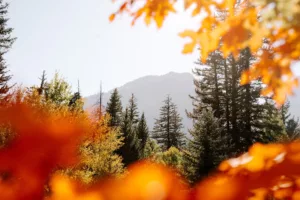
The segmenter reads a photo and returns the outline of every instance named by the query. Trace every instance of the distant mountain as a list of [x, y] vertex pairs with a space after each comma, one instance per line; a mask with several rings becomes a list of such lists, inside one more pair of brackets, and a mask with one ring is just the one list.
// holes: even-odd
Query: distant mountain
[[[165, 75], [157, 76], [147, 76], [139, 78], [133, 81], [129, 82], [122, 86], [118, 88], [118, 90], [122, 98], [122, 102], [123, 108], [127, 105], [132, 93], [136, 96], [139, 110], [141, 114], [141, 112], [145, 112], [145, 114], [149, 128], [151, 131], [154, 124], [155, 118], [158, 118], [160, 110], [158, 109], [163, 105], [163, 101], [169, 94], [174, 102], [178, 107], [178, 111], [183, 119], [184, 129], [185, 131], [192, 126], [192, 122], [187, 117], [185, 111], [186, 109], [190, 111], [192, 110], [192, 102], [188, 95], [194, 94], [193, 76], [189, 73], [179, 73], [171, 72]], [[96, 95], [89, 96], [85, 98], [85, 109], [90, 110], [99, 100], [99, 94], [94, 94]], [[103, 105], [106, 105], [112, 91], [107, 92], [109, 93], [104, 93], [103, 98]]]
[[[183, 119], [184, 129], [187, 133], [187, 129], [192, 127], [192, 123], [190, 119], [188, 119], [186, 115], [185, 110], [192, 111], [192, 102], [188, 95], [194, 94], [193, 76], [189, 73], [179, 73], [171, 72], [165, 75], [157, 76], [147, 76], [139, 78], [133, 81], [129, 82], [122, 86], [118, 88], [120, 94], [122, 98], [122, 102], [123, 108], [127, 105], [132, 93], [134, 93], [137, 99], [138, 106], [140, 113], [145, 111], [145, 114], [149, 128], [152, 130], [154, 123], [154, 119], [159, 116], [159, 110], [168, 94], [172, 97], [173, 101], [178, 107], [180, 114]], [[291, 115], [296, 117], [300, 117], [300, 89], [295, 90], [295, 96], [290, 96], [289, 98], [291, 105], [290, 111]], [[85, 109], [91, 110], [98, 101], [99, 99], [99, 94], [94, 94], [96, 95], [89, 96], [85, 98]], [[112, 91], [108, 91], [110, 92], [104, 94], [103, 99], [103, 105], [106, 105]]]

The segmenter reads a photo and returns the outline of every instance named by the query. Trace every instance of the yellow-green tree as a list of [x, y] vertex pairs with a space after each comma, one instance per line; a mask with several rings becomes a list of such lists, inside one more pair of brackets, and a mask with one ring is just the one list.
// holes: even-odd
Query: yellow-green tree
[[81, 180], [86, 183], [89, 183], [101, 178], [109, 176], [119, 176], [123, 171], [123, 167], [122, 158], [114, 152], [122, 146], [122, 138], [120, 136], [119, 130], [117, 128], [113, 128], [109, 126], [110, 116], [107, 114], [93, 122], [90, 127], [91, 132], [87, 135], [89, 136], [83, 143], [80, 148], [81, 162], [75, 167], [66, 172], [72, 176]]

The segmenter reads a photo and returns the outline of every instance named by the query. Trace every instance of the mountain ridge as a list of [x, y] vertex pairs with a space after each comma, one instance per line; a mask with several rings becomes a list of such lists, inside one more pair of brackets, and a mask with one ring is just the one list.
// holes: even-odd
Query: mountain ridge
[[[146, 117], [149, 128], [151, 131], [154, 124], [154, 119], [159, 117], [159, 109], [163, 105], [163, 101], [169, 94], [172, 99], [174, 103], [178, 106], [178, 110], [183, 120], [184, 127], [184, 131], [187, 132], [187, 129], [191, 127], [191, 121], [186, 116], [185, 110], [192, 110], [192, 103], [189, 97], [194, 91], [193, 81], [193, 77], [191, 73], [186, 72], [180, 73], [174, 72], [170, 72], [162, 75], [149, 75], [142, 77], [136, 79], [126, 83], [122, 86], [118, 87], [117, 88], [120, 94], [123, 108], [127, 106], [130, 97], [132, 93], [136, 96], [137, 100], [138, 107], [140, 114], [144, 112]], [[92, 109], [95, 104], [99, 101], [99, 93], [88, 96], [84, 98], [85, 100], [84, 109]], [[106, 105], [111, 93], [114, 90], [110, 90], [103, 94], [103, 105]]]
[[[192, 126], [191, 120], [187, 118], [186, 111], [192, 111], [192, 101], [188, 96], [194, 94], [193, 74], [186, 72], [180, 73], [175, 72], [171, 72], [161, 75], [147, 75], [125, 83], [123, 86], [117, 87], [120, 94], [123, 108], [127, 106], [130, 97], [132, 93], [136, 96], [138, 107], [140, 114], [144, 111], [149, 128], [152, 131], [155, 119], [159, 117], [159, 110], [162, 105], [167, 95], [170, 95], [173, 101], [178, 107], [179, 114], [183, 119], [184, 131], [187, 132]], [[290, 110], [291, 116], [300, 117], [300, 89], [296, 88], [294, 96], [289, 96], [290, 104], [291, 105]], [[99, 93], [88, 96], [84, 98], [85, 100], [84, 109], [91, 110], [98, 101], [99, 103]], [[105, 107], [109, 99], [110, 95], [113, 90], [110, 90], [103, 94], [103, 104]]]

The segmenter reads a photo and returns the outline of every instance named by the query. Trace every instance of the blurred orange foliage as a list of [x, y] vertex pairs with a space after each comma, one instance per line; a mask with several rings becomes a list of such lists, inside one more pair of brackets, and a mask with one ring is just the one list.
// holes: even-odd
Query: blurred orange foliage
[[69, 199], [82, 200], [92, 200], [139, 199], [143, 200], [154, 199], [167, 199], [184, 200], [199, 199], [222, 200], [240, 200], [245, 199], [262, 200], [269, 196], [279, 199], [299, 199], [300, 191], [300, 141], [287, 144], [271, 144], [267, 145], [255, 144], [244, 155], [224, 161], [219, 167], [219, 172], [197, 184], [194, 188], [190, 188], [183, 178], [179, 177], [173, 169], [146, 161], [141, 161], [130, 166], [125, 176], [120, 178], [107, 178], [95, 183], [87, 185], [62, 174], [58, 170], [76, 164], [78, 160], [78, 145], [83, 137], [88, 137], [89, 121], [73, 117], [67, 114], [60, 118], [51, 113], [40, 112], [24, 103], [19, 103], [5, 108], [1, 108], [0, 117], [0, 123], [10, 123], [17, 135], [8, 145], [0, 150], [0, 199], [16, 200], [23, 199], [38, 199], [61, 200]]
[[[200, 27], [195, 27], [195, 30], [186, 30], [179, 34], [182, 38], [189, 38], [190, 42], [185, 45], [182, 52], [185, 54], [193, 52], [196, 46], [200, 46], [200, 57], [204, 63], [210, 52], [218, 49], [222, 51], [225, 57], [231, 54], [237, 57], [240, 51], [248, 46], [252, 53], [256, 56], [258, 61], [251, 66], [249, 70], [244, 72], [241, 81], [244, 84], [256, 79], [261, 78], [266, 87], [261, 94], [266, 95], [272, 95], [279, 105], [285, 101], [286, 95], [292, 94], [292, 88], [298, 85], [298, 79], [295, 78], [291, 70], [292, 62], [299, 61], [300, 55], [300, 2], [297, 0], [286, 1], [278, 0], [225, 0], [221, 1], [213, 0], [183, 0], [185, 11], [191, 11], [191, 17], [201, 16], [206, 13], [206, 17], [199, 23]], [[133, 18], [132, 24], [144, 14], [146, 23], [148, 26], [152, 19], [155, 21], [158, 28], [162, 27], [163, 22], [170, 13], [176, 13], [175, 4], [182, 2], [175, 0], [122, 0], [123, 4], [116, 12], [111, 15], [110, 21], [114, 20], [116, 15], [120, 14], [127, 13]]]
[[13, 127], [13, 131], [17, 133], [17, 136], [4, 148], [0, 152], [0, 199], [41, 199], [44, 195], [44, 188], [53, 170], [74, 165], [77, 161], [77, 147], [80, 137], [83, 136], [86, 124], [81, 121], [73, 121], [68, 117], [57, 119], [56, 113], [47, 115], [36, 112], [24, 103], [0, 109], [0, 123], [8, 123]]

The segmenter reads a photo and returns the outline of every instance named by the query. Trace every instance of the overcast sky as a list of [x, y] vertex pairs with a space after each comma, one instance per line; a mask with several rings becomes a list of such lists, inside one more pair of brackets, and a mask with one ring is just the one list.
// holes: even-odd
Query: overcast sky
[[116, 18], [115, 23], [109, 23], [108, 16], [117, 9], [117, 5], [108, 0], [7, 0], [10, 4], [9, 11], [9, 25], [15, 29], [13, 35], [18, 38], [6, 58], [13, 77], [13, 81], [27, 86], [38, 83], [43, 70], [47, 72], [49, 80], [57, 69], [72, 85], [75, 90], [77, 86], [77, 82], [79, 78], [81, 90], [84, 96], [93, 94], [98, 92], [100, 80], [102, 80], [104, 90], [106, 91], [122, 85], [127, 82], [146, 75], [161, 75], [171, 71], [180, 72], [190, 72], [197, 57], [198, 51], [191, 55], [182, 55], [181, 50], [185, 41], [179, 37], [178, 33], [186, 28], [192, 28], [196, 26], [187, 13], [179, 13], [168, 18], [161, 30], [157, 30], [155, 26], [146, 27], [142, 20], [133, 27], [130, 26], [130, 19], [125, 16]]
[[[177, 14], [169, 17], [160, 31], [153, 25], [147, 28], [141, 19], [134, 27], [130, 27], [130, 19], [126, 16], [118, 17], [114, 23], [109, 23], [108, 16], [119, 7], [110, 0], [6, 0], [10, 3], [9, 12], [9, 26], [14, 28], [13, 35], [18, 38], [6, 58], [13, 77], [13, 82], [21, 83], [26, 86], [38, 83], [43, 70], [46, 70], [49, 80], [57, 69], [72, 85], [73, 89], [77, 89], [77, 82], [79, 78], [82, 94], [85, 96], [98, 93], [100, 80], [102, 80], [105, 92], [142, 76], [149, 75], [162, 75], [171, 71], [180, 72], [190, 72], [194, 66], [193, 62], [197, 60], [198, 51], [191, 55], [182, 55], [181, 50], [186, 40], [179, 37], [178, 33], [187, 28], [194, 28], [198, 26], [198, 19], [192, 21], [190, 15], [181, 11]], [[182, 2], [178, 4], [178, 9], [183, 7]]]

